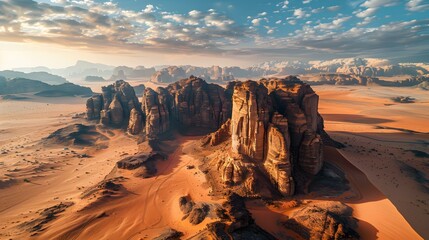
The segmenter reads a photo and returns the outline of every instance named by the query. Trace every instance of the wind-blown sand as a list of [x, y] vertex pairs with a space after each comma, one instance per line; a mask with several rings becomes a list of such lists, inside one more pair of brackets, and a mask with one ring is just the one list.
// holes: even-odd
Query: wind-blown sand
[[[179, 137], [170, 143], [172, 151], [167, 160], [159, 162], [157, 176], [145, 179], [134, 176], [132, 171], [119, 169], [113, 170], [116, 162], [124, 157], [141, 151], [135, 138], [129, 136], [121, 130], [98, 129], [107, 139], [97, 141], [94, 146], [80, 146], [42, 145], [38, 142], [57, 129], [76, 123], [89, 124], [77, 115], [85, 110], [85, 98], [46, 98], [30, 96], [30, 99], [15, 101], [0, 101], [0, 239], [26, 239], [32, 234], [21, 224], [39, 218], [42, 210], [60, 203], [71, 202], [75, 203], [42, 226], [44, 230], [33, 237], [39, 239], [151, 239], [170, 227], [184, 233], [186, 238], [192, 236], [217, 218], [211, 216], [198, 225], [192, 225], [186, 220], [182, 220], [183, 215], [179, 208], [178, 200], [181, 196], [190, 195], [195, 202], [203, 201], [215, 206], [221, 203], [223, 199], [212, 199], [209, 188], [202, 173], [197, 168], [187, 169], [188, 165], [198, 166], [198, 159], [191, 156], [193, 144], [199, 137]], [[319, 110], [325, 119], [325, 128], [334, 139], [344, 143], [347, 147], [338, 151], [331, 148], [325, 148], [326, 160], [344, 171], [352, 187], [349, 192], [335, 198], [300, 197], [299, 202], [317, 202], [340, 200], [354, 208], [354, 215], [359, 221], [358, 230], [363, 239], [420, 239], [429, 237], [429, 233], [425, 223], [429, 220], [428, 169], [427, 158], [416, 157], [409, 149], [429, 153], [429, 127], [426, 123], [429, 118], [429, 95], [422, 90], [412, 89], [324, 86], [315, 86], [315, 90], [320, 96]], [[266, 230], [277, 236], [291, 233], [279, 228], [277, 223], [288, 215], [294, 206], [293, 201], [287, 200], [279, 207], [271, 207], [259, 201], [248, 201], [248, 206], [258, 224]], [[83, 193], [92, 188], [108, 176], [119, 175], [126, 177], [122, 183], [126, 190], [119, 196], [114, 196], [100, 203], [95, 195], [81, 199]], [[417, 103], [409, 104], [393, 103], [389, 97], [401, 95], [415, 97]]]
[[[424, 238], [429, 238], [429, 230], [426, 225], [429, 218], [429, 171], [428, 158], [417, 157], [409, 150], [416, 150], [429, 153], [429, 127], [427, 123], [429, 119], [429, 95], [427, 91], [414, 88], [347, 87], [341, 86], [317, 86], [313, 88], [320, 96], [319, 110], [325, 120], [325, 129], [335, 140], [345, 143], [347, 147], [339, 151], [343, 156], [366, 175], [371, 183], [383, 193], [393, 204], [398, 210], [418, 233]], [[399, 223], [394, 224], [387, 221], [395, 218], [376, 214], [380, 210], [375, 202], [366, 203], [368, 211], [364, 211], [355, 205], [354, 207], [358, 216], [367, 216], [382, 225], [391, 236], [395, 236], [407, 227]], [[405, 104], [394, 103], [389, 99], [394, 96], [410, 96], [417, 99], [416, 103]], [[386, 232], [379, 229], [379, 238]]]

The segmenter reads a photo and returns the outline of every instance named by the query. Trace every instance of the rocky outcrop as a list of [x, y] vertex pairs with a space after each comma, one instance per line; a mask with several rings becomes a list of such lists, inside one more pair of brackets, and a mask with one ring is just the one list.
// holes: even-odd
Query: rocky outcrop
[[191, 224], [196, 225], [197, 225], [204, 221], [204, 220], [208, 215], [210, 211], [210, 207], [208, 204], [204, 203], [195, 203], [195, 202], [191, 200], [189, 196], [183, 196], [179, 198], [179, 206], [184, 216], [182, 220], [188, 219]]
[[138, 110], [134, 108], [133, 108], [130, 113], [130, 117], [127, 130], [130, 134], [135, 135], [136, 135], [142, 131], [143, 127], [143, 118], [142, 113]]
[[217, 130], [231, 115], [231, 100], [230, 89], [225, 89], [215, 84], [209, 84], [202, 79], [191, 76], [189, 79], [182, 80], [168, 86], [167, 88], [174, 100], [174, 116], [179, 128], [200, 128], [212, 131]]
[[189, 239], [222, 239], [245, 240], [251, 239], [266, 240], [274, 240], [276, 238], [258, 226], [255, 222], [250, 213], [246, 208], [244, 198], [234, 193], [227, 197], [227, 201], [222, 204], [222, 208], [217, 211], [217, 215], [222, 220], [208, 224], [204, 230]]
[[151, 77], [150, 81], [152, 82], [161, 83], [171, 83], [187, 77], [185, 72], [182, 68], [174, 66], [170, 66], [154, 73]]
[[157, 91], [152, 90], [151, 88], [146, 88], [142, 100], [142, 110], [146, 117], [145, 125], [145, 129], [146, 135], [150, 138], [155, 138], [159, 135], [167, 132], [170, 128], [171, 115], [173, 111], [173, 103], [171, 95], [163, 88], [157, 88]]
[[[100, 120], [101, 123], [105, 125], [110, 125], [120, 127], [128, 125], [128, 122], [132, 124], [130, 133], [135, 134], [140, 133], [141, 129], [139, 129], [138, 125], [135, 121], [139, 113], [141, 116], [141, 109], [140, 104], [136, 96], [133, 88], [126, 82], [122, 80], [118, 80], [113, 84], [102, 88], [102, 94], [97, 94], [88, 99], [86, 105], [87, 109], [86, 113], [89, 120]], [[134, 108], [136, 112], [133, 113], [133, 121], [130, 121], [131, 112]]]
[[165, 159], [166, 158], [163, 154], [155, 152], [147, 154], [148, 153], [139, 153], [135, 155], [127, 157], [126, 157], [117, 162], [116, 164], [119, 169], [125, 169], [130, 170], [139, 169], [136, 173], [136, 175], [141, 177], [146, 178], [150, 177], [157, 173], [156, 162], [156, 161]]
[[[233, 85], [231, 127], [230, 125], [231, 143], [231, 157], [227, 157], [219, 161], [218, 167], [221, 179], [227, 184], [236, 184], [245, 183], [246, 167], [242, 167], [243, 163], [242, 157], [236, 157], [242, 155], [254, 161], [256, 165], [262, 165], [269, 178], [280, 193], [285, 196], [293, 195], [297, 190], [305, 192], [308, 181], [321, 170], [323, 162], [322, 141], [320, 136], [318, 108], [318, 97], [310, 87], [293, 76], [285, 79], [263, 79], [258, 82], [254, 81], [238, 82]], [[219, 136], [224, 136], [229, 133], [222, 128], [210, 136], [211, 145], [215, 145], [221, 142]]]
[[103, 125], [123, 126], [127, 125], [129, 133], [135, 135], [143, 132], [151, 139], [156, 138], [160, 135], [165, 133], [173, 127], [181, 131], [199, 134], [215, 131], [231, 117], [231, 108], [232, 84], [225, 89], [215, 84], [209, 84], [202, 79], [191, 76], [189, 79], [185, 79], [169, 85], [166, 88], [160, 87], [155, 90], [147, 87], [144, 91], [141, 103], [139, 103], [133, 88], [127, 83], [121, 80], [110, 86], [102, 88], [104, 93], [92, 96], [87, 102], [87, 118], [90, 120], [99, 120]]
[[211, 146], [215, 146], [227, 140], [231, 137], [231, 122], [229, 118], [216, 132], [211, 133], [208, 140]]
[[265, 137], [265, 130], [269, 121], [271, 108], [271, 99], [269, 98], [267, 88], [257, 82], [251, 81], [239, 82], [234, 87], [232, 116], [231, 120], [232, 144], [232, 152], [246, 155], [253, 159], [262, 161], [264, 157], [265, 145], [264, 147]]
[[294, 212], [287, 221], [283, 222], [283, 225], [287, 228], [295, 232], [303, 238], [306, 239], [352, 239], [359, 239], [359, 234], [354, 229], [356, 225], [356, 221], [352, 217], [352, 209], [344, 204], [337, 202], [329, 202], [326, 204], [317, 204], [303, 207]]

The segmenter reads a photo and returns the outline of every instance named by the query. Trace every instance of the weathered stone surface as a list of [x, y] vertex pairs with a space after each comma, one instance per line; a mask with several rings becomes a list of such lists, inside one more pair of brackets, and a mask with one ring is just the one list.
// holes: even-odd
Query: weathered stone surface
[[184, 70], [180, 67], [173, 66], [166, 68], [165, 68], [161, 70], [154, 73], [151, 77], [151, 82], [162, 83], [170, 83], [186, 78], [186, 74]]
[[295, 211], [288, 220], [283, 223], [285, 227], [295, 232], [305, 239], [333, 239], [337, 240], [342, 239], [359, 239], [359, 234], [353, 229], [356, 225], [355, 221], [352, 217], [352, 209], [349, 207], [339, 202], [334, 202], [326, 204], [306, 206]]
[[239, 82], [234, 86], [232, 116], [231, 120], [232, 142], [232, 152], [246, 155], [256, 160], [262, 161], [264, 157], [265, 145], [264, 147], [265, 136], [265, 132], [270, 116], [270, 110], [271, 104], [267, 90], [263, 85], [253, 81], [248, 81], [246, 82]]
[[[283, 195], [288, 196], [293, 194], [295, 186], [294, 181], [292, 175], [293, 168], [290, 157], [289, 136], [287, 131], [284, 133], [280, 131], [277, 127], [270, 123], [268, 130], [268, 137], [267, 141], [268, 149], [266, 160], [264, 164], [265, 168], [269, 174], [272, 181], [276, 184], [278, 189]], [[287, 120], [285, 119], [282, 121], [286, 121], [286, 131], [287, 129]]]
[[142, 100], [142, 109], [146, 117], [145, 126], [147, 136], [154, 138], [161, 134], [166, 132], [174, 126], [180, 131], [187, 132], [194, 132], [197, 134], [205, 133], [214, 131], [220, 127], [231, 115], [231, 94], [229, 89], [225, 89], [217, 85], [206, 83], [203, 79], [192, 77], [188, 79], [184, 79], [170, 85], [165, 88], [160, 87], [155, 91], [149, 88], [145, 90]]
[[183, 127], [186, 128], [201, 128], [212, 131], [218, 129], [231, 115], [231, 100], [227, 90], [215, 84], [209, 84], [202, 79], [191, 76], [189, 79], [184, 79], [170, 85], [166, 88], [174, 98], [174, 117], [177, 122], [179, 128]]
[[86, 104], [87, 110], [87, 117], [89, 120], [98, 119], [100, 118], [100, 111], [101, 111], [103, 106], [102, 103], [103, 103], [102, 96], [99, 94], [95, 94], [97, 95], [93, 95], [92, 97], [88, 99]]
[[102, 88], [102, 94], [95, 95], [88, 99], [87, 104], [87, 118], [91, 120], [94, 119], [100, 119], [100, 122], [104, 125], [113, 125], [118, 126], [127, 125], [129, 121], [131, 110], [135, 108], [136, 110], [140, 111], [141, 107], [139, 102], [136, 96], [133, 88], [126, 82], [122, 80], [119, 80], [111, 85]]
[[[318, 97], [310, 87], [294, 77], [289, 77], [285, 79], [263, 79], [258, 82], [252, 81], [234, 83], [234, 90], [232, 98], [231, 139], [231, 154], [242, 154], [257, 162], [262, 162], [268, 176], [282, 195], [286, 196], [294, 195], [296, 187], [304, 191], [311, 176], [317, 174], [321, 169], [323, 162], [322, 141], [318, 134], [320, 125], [320, 118], [317, 111], [318, 107]], [[240, 172], [240, 165], [235, 161], [229, 159], [220, 163], [220, 173], [224, 182], [238, 184], [234, 179], [234, 174], [241, 177]], [[240, 182], [244, 182], [242, 178]]]
[[220, 172], [221, 178], [224, 183], [232, 185], [240, 183], [245, 179], [245, 177], [247, 170], [242, 161], [239, 155], [235, 155], [239, 157], [240, 158], [234, 158], [230, 156], [226, 159], [223, 161], [219, 161], [218, 166], [218, 171]]
[[210, 144], [211, 146], [215, 146], [227, 140], [231, 137], [231, 122], [229, 118], [216, 132], [210, 134]]
[[255, 222], [250, 213], [246, 208], [244, 199], [238, 195], [233, 193], [234, 194], [229, 195], [226, 202], [223, 205], [222, 217], [223, 221], [218, 221], [208, 224], [206, 229], [189, 239], [222, 239], [245, 240], [274, 240], [276, 238], [255, 224]]
[[322, 141], [320, 136], [310, 130], [305, 132], [299, 151], [299, 159], [298, 163], [302, 170], [312, 175], [315, 175], [321, 170], [323, 162], [321, 161], [323, 154]]
[[108, 108], [110, 115], [111, 124], [116, 125], [120, 125], [123, 123], [124, 119], [124, 110], [117, 96], [115, 96]]
[[130, 113], [130, 117], [128, 125], [128, 129], [127, 129], [130, 134], [135, 135], [139, 134], [142, 131], [143, 127], [143, 120], [142, 113], [138, 110], [134, 108], [133, 108]]
[[170, 129], [170, 124], [172, 111], [172, 99], [168, 92], [163, 88], [158, 88], [156, 92], [150, 88], [147, 88], [144, 93], [142, 100], [142, 110], [146, 117], [145, 126], [146, 131], [146, 135], [150, 138], [156, 138], [157, 136], [166, 132]]

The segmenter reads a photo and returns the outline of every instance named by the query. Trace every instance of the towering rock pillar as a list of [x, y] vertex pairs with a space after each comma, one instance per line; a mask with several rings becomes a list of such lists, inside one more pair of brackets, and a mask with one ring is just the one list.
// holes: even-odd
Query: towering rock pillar
[[248, 82], [237, 83], [234, 88], [231, 124], [232, 134], [232, 152], [246, 155], [256, 160], [262, 161], [265, 156], [265, 135], [269, 120], [271, 103], [267, 93], [267, 89], [262, 85], [253, 81], [246, 81]]

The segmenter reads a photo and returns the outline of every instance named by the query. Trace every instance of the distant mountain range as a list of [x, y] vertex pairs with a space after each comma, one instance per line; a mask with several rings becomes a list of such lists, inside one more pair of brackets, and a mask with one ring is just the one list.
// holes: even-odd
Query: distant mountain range
[[27, 73], [41, 71], [61, 76], [67, 79], [73, 80], [78, 79], [83, 79], [87, 76], [98, 76], [108, 78], [113, 74], [114, 66], [105, 65], [105, 64], [94, 63], [78, 60], [75, 65], [63, 68], [52, 69], [46, 67], [24, 68], [17, 68], [13, 70]]
[[51, 85], [40, 81], [22, 78], [7, 79], [4, 77], [0, 76], [0, 95], [8, 94], [31, 93], [35, 93], [39, 96], [57, 97], [64, 96], [89, 95], [93, 93], [90, 88], [77, 85], [68, 82], [56, 85]]
[[40, 81], [45, 83], [47, 84], [56, 85], [65, 83], [69, 82], [63, 77], [55, 75], [45, 72], [35, 72], [27, 73], [15, 71], [7, 70], [3, 71], [0, 71], [0, 76], [1, 76], [7, 79], [22, 78]]
[[[58, 75], [71, 81], [76, 79], [90, 81], [94, 81], [128, 79], [150, 80], [154, 82], [170, 83], [192, 75], [203, 78], [208, 81], [219, 82], [230, 81], [239, 78], [260, 78], [266, 76], [274, 76], [297, 75], [334, 73], [341, 74], [352, 74], [357, 76], [374, 77], [388, 77], [401, 76], [410, 77], [427, 76], [429, 73], [429, 64], [425, 63], [391, 63], [387, 59], [369, 58], [343, 58], [324, 61], [270, 61], [261, 63], [254, 66], [245, 68], [237, 67], [222, 67], [218, 66], [206, 67], [200, 67], [187, 65], [177, 66], [159, 66], [147, 68], [143, 66], [132, 67], [122, 66], [117, 67], [83, 61], [79, 61], [74, 65], [69, 67], [58, 69], [51, 69], [44, 67], [13, 69], [30, 74], [43, 74], [39, 71], [44, 71], [46, 76], [53, 78], [46, 73]], [[14, 77], [28, 78], [47, 82], [47, 77], [22, 76], [20, 75]], [[10, 75], [6, 76], [0, 72], [0, 76], [11, 78]]]

